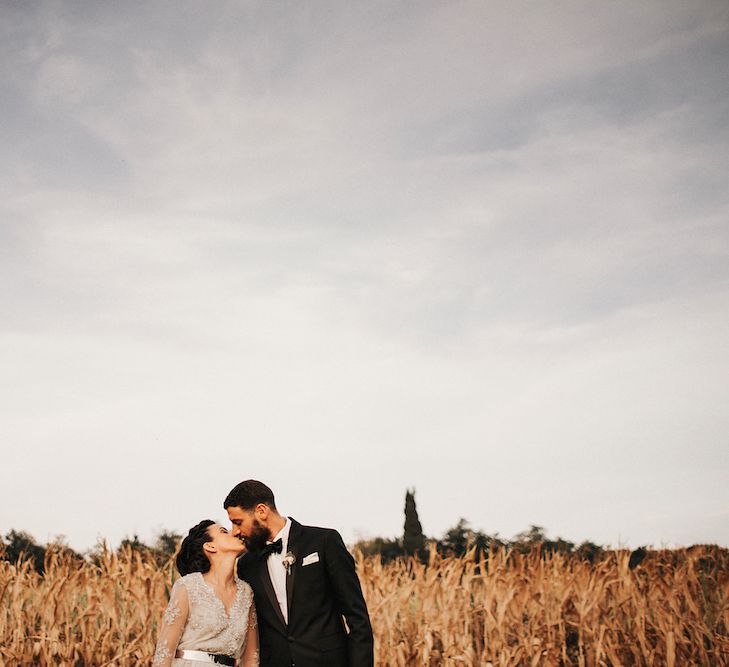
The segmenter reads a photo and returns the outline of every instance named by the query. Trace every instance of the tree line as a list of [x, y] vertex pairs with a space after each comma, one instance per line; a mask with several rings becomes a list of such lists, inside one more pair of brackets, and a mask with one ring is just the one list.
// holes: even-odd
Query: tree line
[[[544, 553], [560, 553], [574, 556], [593, 562], [602, 558], [606, 551], [604, 547], [588, 541], [578, 544], [560, 537], [549, 539], [543, 527], [534, 525], [508, 540], [496, 534], [490, 535], [472, 528], [466, 519], [461, 518], [439, 538], [429, 538], [425, 536], [418, 514], [414, 490], [407, 490], [405, 495], [403, 536], [393, 538], [377, 537], [360, 540], [352, 546], [367, 556], [379, 556], [384, 562], [407, 557], [416, 557], [427, 562], [432, 549], [442, 556], [463, 557], [470, 553], [476, 559], [487, 556], [492, 549], [507, 549], [511, 551], [525, 553], [537, 549]], [[6, 535], [0, 535], [0, 559], [15, 562], [20, 558], [27, 558], [38, 572], [43, 572], [46, 555], [49, 551], [60, 552], [80, 561], [87, 559], [93, 560], [108, 547], [102, 543], [84, 555], [75, 551], [60, 537], [44, 545], [38, 543], [28, 532], [11, 530]], [[175, 554], [182, 536], [175, 532], [163, 530], [157, 535], [152, 544], [146, 544], [136, 535], [124, 537], [117, 549], [118, 554], [128, 551], [143, 553], [161, 564], [165, 563]], [[631, 558], [631, 567], [638, 565], [648, 552], [642, 547], [633, 551]]]
[[[84, 554], [77, 552], [68, 545], [63, 537], [59, 537], [44, 545], [39, 543], [26, 531], [11, 530], [4, 536], [0, 535], [0, 559], [16, 563], [20, 558], [29, 560], [34, 569], [40, 573], [44, 572], [46, 556], [50, 553], [60, 553], [71, 559], [81, 562], [85, 560], [96, 561], [108, 547], [105, 543], [101, 542], [94, 548]], [[136, 535], [124, 538], [117, 549], [117, 553], [121, 554], [125, 552], [138, 552], [151, 557], [161, 565], [167, 562], [176, 552], [182, 537], [179, 533], [168, 531], [161, 531], [151, 545], [145, 543]]]
[[463, 557], [470, 553], [476, 559], [487, 556], [491, 549], [507, 549], [512, 551], [525, 553], [537, 549], [544, 553], [556, 552], [574, 555], [593, 562], [603, 556], [605, 549], [601, 546], [589, 541], [578, 544], [562, 538], [549, 539], [543, 527], [534, 525], [510, 539], [503, 538], [496, 534], [490, 535], [478, 530], [473, 529], [465, 518], [461, 518], [439, 538], [428, 538], [424, 534], [417, 510], [414, 490], [407, 490], [405, 498], [403, 535], [398, 538], [387, 538], [377, 537], [359, 541], [353, 546], [367, 556], [380, 556], [384, 562], [413, 555], [427, 562], [431, 549], [435, 549], [442, 556]]

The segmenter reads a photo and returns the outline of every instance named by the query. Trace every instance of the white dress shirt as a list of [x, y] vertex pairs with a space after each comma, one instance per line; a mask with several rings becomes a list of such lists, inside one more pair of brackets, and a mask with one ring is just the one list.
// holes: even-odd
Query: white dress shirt
[[268, 543], [274, 542], [280, 538], [282, 541], [282, 549], [281, 553], [270, 553], [267, 560], [267, 565], [274, 591], [284, 619], [288, 625], [288, 612], [286, 582], [287, 573], [283, 563], [283, 559], [288, 551], [288, 541], [291, 525], [291, 521], [287, 516], [286, 523], [279, 533]]

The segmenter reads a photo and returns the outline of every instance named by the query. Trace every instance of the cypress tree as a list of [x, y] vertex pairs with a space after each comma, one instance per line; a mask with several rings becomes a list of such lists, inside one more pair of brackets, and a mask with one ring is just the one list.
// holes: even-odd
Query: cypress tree
[[403, 547], [406, 554], [411, 555], [419, 554], [421, 557], [425, 557], [426, 552], [425, 545], [425, 537], [422, 531], [422, 526], [419, 520], [415, 502], [414, 489], [411, 491], [407, 489], [405, 501], [405, 517], [403, 541]]

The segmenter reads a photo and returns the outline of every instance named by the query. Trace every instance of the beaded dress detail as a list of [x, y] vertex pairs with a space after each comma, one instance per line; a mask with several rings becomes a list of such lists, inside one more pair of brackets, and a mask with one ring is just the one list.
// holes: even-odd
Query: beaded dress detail
[[177, 580], [172, 589], [169, 603], [163, 617], [153, 663], [153, 667], [200, 667], [201, 663], [174, 657], [177, 650], [193, 650], [229, 656], [239, 660], [240, 667], [259, 667], [257, 624], [252, 590], [248, 584], [236, 577], [237, 594], [231, 608], [227, 611], [222, 601], [199, 572], [193, 572]]

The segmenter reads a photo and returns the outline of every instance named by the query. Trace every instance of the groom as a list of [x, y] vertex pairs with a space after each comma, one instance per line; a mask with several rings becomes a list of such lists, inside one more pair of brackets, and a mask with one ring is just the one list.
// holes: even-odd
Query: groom
[[245, 541], [247, 552], [238, 560], [238, 576], [250, 584], [254, 592], [259, 626], [261, 667], [319, 667], [325, 665], [341, 667], [370, 667], [374, 664], [372, 629], [354, 562], [337, 530], [305, 526], [278, 513], [272, 490], [260, 481], [247, 480], [235, 486], [223, 502], [232, 523], [232, 533]]

